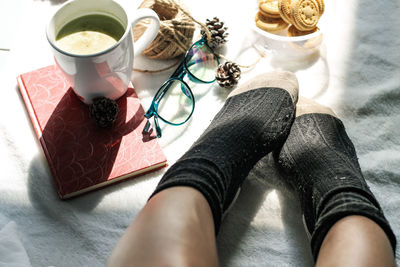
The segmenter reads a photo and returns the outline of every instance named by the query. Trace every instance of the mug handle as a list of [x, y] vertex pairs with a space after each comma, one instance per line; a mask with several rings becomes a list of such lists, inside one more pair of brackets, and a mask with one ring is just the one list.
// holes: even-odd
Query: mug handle
[[[135, 11], [135, 17], [132, 22], [131, 25], [131, 30], [133, 31], [133, 28], [139, 21], [143, 19], [150, 18], [151, 22], [149, 26], [145, 31], [141, 37], [134, 43], [134, 56], [136, 56], [143, 52], [146, 47], [154, 40], [158, 33], [160, 26], [160, 21], [158, 16], [152, 9], [146, 8], [140, 8]], [[133, 32], [132, 33], [133, 36]]]

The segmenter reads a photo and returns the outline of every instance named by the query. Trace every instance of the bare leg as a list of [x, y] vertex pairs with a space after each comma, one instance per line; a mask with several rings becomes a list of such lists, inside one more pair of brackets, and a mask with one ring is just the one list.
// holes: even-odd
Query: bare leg
[[218, 266], [215, 235], [218, 231], [222, 217], [232, 203], [243, 181], [256, 162], [281, 144], [289, 133], [294, 118], [298, 92], [298, 83], [294, 74], [287, 72], [274, 72], [260, 75], [232, 91], [221, 110], [216, 115], [206, 130], [192, 146], [163, 176], [148, 202], [118, 243], [109, 260], [109, 266], [213, 266]]
[[200, 192], [190, 187], [173, 187], [162, 191], [152, 197], [139, 214], [135, 220], [126, 231], [114, 249], [108, 261], [107, 266], [171, 266], [175, 267], [184, 266], [218, 266], [217, 254], [213, 218], [208, 202]]
[[383, 267], [396, 266], [392, 248], [388, 239], [385, 233], [374, 221], [362, 216], [347, 216], [335, 223], [326, 236], [322, 244], [318, 257], [316, 267], [330, 267], [337, 266], [344, 267], [348, 266], [355, 267], [361, 266], [366, 267], [380, 266]]

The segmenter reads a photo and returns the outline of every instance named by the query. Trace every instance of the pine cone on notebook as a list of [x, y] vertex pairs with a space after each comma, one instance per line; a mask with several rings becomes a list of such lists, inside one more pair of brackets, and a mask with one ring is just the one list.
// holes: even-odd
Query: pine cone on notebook
[[115, 101], [105, 97], [97, 97], [99, 98], [95, 98], [89, 108], [90, 110], [90, 116], [99, 127], [106, 128], [111, 127], [116, 119], [118, 112], [118, 106], [116, 102]]

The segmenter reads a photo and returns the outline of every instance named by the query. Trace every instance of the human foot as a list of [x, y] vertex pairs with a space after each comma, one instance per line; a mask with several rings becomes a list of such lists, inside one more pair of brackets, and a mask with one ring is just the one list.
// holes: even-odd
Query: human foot
[[218, 230], [222, 215], [231, 204], [243, 181], [251, 169], [258, 160], [274, 149], [282, 145], [288, 134], [294, 119], [296, 102], [298, 97], [298, 83], [294, 73], [278, 71], [260, 75], [234, 90], [229, 96], [221, 110], [217, 113], [207, 129], [193, 145], [166, 173], [161, 180], [153, 195], [162, 190], [174, 186], [191, 186], [203, 193], [211, 207], [213, 214], [216, 231]]
[[299, 195], [306, 225], [306, 229], [312, 234], [311, 241], [312, 251], [316, 259], [320, 246], [325, 236], [333, 224], [340, 219], [349, 215], [363, 215], [373, 220], [382, 227], [391, 241], [393, 248], [395, 244], [395, 237], [378, 203], [369, 188], [361, 172], [355, 149], [345, 130], [344, 125], [331, 109], [308, 99], [300, 98], [296, 108], [296, 118], [291, 128], [290, 133], [281, 149], [274, 151], [274, 156], [278, 166], [287, 176], [285, 177]]

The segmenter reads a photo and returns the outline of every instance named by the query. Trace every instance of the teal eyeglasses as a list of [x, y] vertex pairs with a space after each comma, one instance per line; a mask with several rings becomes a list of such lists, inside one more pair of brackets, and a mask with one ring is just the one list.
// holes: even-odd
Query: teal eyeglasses
[[[144, 116], [148, 119], [154, 116], [154, 120], [157, 136], [159, 139], [162, 135], [158, 120], [159, 119], [170, 125], [181, 125], [188, 121], [192, 115], [194, 110], [195, 104], [194, 96], [188, 84], [183, 80], [186, 75], [190, 81], [198, 83], [211, 83], [215, 81], [215, 72], [219, 64], [219, 59], [212, 49], [208, 45], [204, 39], [200, 39], [191, 46], [186, 53], [184, 59], [171, 76], [158, 90], [154, 97], [150, 107]], [[151, 133], [150, 125], [148, 120], [144, 129], [144, 133]]]

